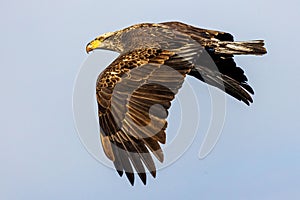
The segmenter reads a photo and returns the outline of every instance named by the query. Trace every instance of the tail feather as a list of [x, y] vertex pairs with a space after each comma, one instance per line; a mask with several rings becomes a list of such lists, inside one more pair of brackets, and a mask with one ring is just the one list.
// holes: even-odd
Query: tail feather
[[250, 41], [237, 41], [233, 42], [223, 41], [218, 41], [215, 48], [215, 53], [224, 54], [231, 54], [240, 55], [245, 54], [262, 55], [266, 53], [267, 53], [266, 49], [264, 46], [264, 41], [262, 40], [254, 40]]

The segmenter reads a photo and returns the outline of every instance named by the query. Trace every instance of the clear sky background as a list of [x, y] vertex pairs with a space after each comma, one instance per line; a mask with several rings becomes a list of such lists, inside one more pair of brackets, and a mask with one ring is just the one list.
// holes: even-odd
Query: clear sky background
[[[280, 1], [256, 0], [247, 2], [235, 0], [219, 1], [195, 1], [190, 0], [178, 1], [79, 1], [37, 0], [19, 1], [15, 0], [5, 1], [1, 0], [0, 5], [0, 25], [1, 29], [0, 46], [0, 88], [1, 92], [0, 117], [0, 200], [37, 199], [171, 199], [300, 199], [300, 127], [299, 118], [300, 110], [298, 104], [300, 100], [299, 37], [300, 3], [295, 0]], [[150, 178], [146, 187], [138, 180], [133, 188], [125, 178], [119, 178], [115, 171], [99, 163], [88, 153], [80, 141], [75, 129], [72, 107], [72, 95], [74, 82], [81, 65], [88, 56], [85, 52], [85, 44], [96, 36], [105, 32], [112, 31], [140, 22], [158, 22], [176, 20], [202, 27], [232, 32], [237, 40], [265, 39], [268, 54], [262, 57], [246, 56], [236, 58], [237, 63], [245, 70], [251, 85], [255, 89], [254, 102], [249, 108], [232, 98], [227, 98], [227, 114], [221, 138], [209, 156], [202, 160], [198, 159], [199, 148], [203, 138], [201, 133], [196, 137], [191, 147], [171, 166], [159, 171], [156, 179]], [[209, 101], [207, 90], [203, 83], [194, 82], [203, 98], [200, 106], [204, 107]], [[177, 125], [170, 122], [168, 130], [176, 129]], [[178, 108], [172, 108], [173, 115], [178, 114]]]

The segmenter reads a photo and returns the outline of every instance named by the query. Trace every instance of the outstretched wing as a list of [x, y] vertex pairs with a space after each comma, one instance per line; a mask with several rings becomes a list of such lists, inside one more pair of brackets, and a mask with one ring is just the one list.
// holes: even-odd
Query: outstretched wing
[[101, 142], [105, 153], [108, 158], [113, 161], [114, 165], [120, 176], [122, 176], [124, 171], [132, 186], [134, 183], [134, 169], [137, 173], [145, 185], [146, 183], [146, 167], [154, 178], [156, 175], [156, 168], [152, 158], [150, 152], [162, 163], [164, 157], [159, 143], [164, 144], [166, 139], [165, 132], [167, 125], [166, 119], [171, 102], [182, 85], [186, 74], [190, 72], [191, 66], [189, 63], [178, 58], [174, 53], [167, 51], [155, 49], [139, 49], [120, 56], [108, 67], [99, 75], [97, 82], [96, 93], [98, 105]]

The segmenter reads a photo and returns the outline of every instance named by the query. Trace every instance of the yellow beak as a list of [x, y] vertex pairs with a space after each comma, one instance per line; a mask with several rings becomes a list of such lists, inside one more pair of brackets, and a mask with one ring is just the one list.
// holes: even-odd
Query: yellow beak
[[101, 42], [97, 39], [94, 40], [87, 44], [86, 48], [86, 52], [89, 53], [91, 51], [92, 51], [100, 46]]

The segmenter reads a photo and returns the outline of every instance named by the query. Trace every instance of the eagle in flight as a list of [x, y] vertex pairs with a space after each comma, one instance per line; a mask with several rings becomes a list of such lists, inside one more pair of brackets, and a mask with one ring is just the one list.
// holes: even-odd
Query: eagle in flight
[[266, 53], [263, 40], [241, 41], [234, 41], [232, 34], [224, 32], [199, 28], [179, 22], [165, 22], [163, 23], [143, 23], [131, 26], [119, 31], [111, 32], [101, 35], [86, 45], [87, 54], [96, 49], [103, 49], [119, 52], [120, 56], [113, 61], [98, 77], [96, 87], [96, 92], [100, 130], [100, 138], [105, 155], [112, 161], [119, 175], [123, 176], [124, 171], [132, 186], [134, 183], [135, 172], [146, 185], [146, 172], [149, 171], [154, 178], [156, 175], [156, 168], [151, 153], [161, 162], [165, 159], [160, 145], [166, 143], [166, 134], [168, 110], [176, 94], [181, 87], [187, 75], [192, 76], [223, 91], [248, 105], [253, 102], [251, 95], [255, 93], [247, 83], [247, 78], [242, 69], [236, 66], [233, 56], [246, 54], [261, 55]]

